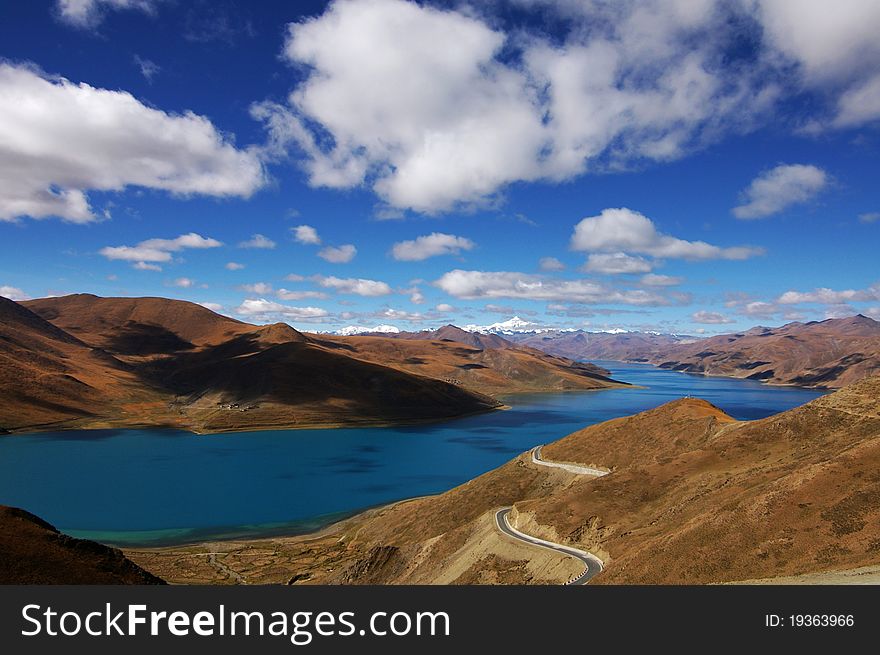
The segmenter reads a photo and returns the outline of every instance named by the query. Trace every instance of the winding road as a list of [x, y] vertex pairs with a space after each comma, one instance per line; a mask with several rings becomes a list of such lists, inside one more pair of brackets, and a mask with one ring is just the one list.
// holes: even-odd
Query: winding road
[[568, 585], [581, 585], [586, 584], [596, 575], [602, 571], [603, 567], [602, 560], [589, 552], [530, 536], [512, 527], [507, 519], [511, 508], [507, 507], [498, 510], [495, 515], [496, 523], [500, 531], [510, 537], [527, 543], [531, 545], [548, 549], [576, 558], [584, 564], [584, 572], [564, 584]]
[[533, 448], [531, 452], [531, 459], [534, 464], [547, 467], [555, 468], [559, 468], [571, 473], [578, 475], [589, 475], [595, 477], [600, 477], [608, 474], [609, 471], [578, 465], [546, 461], [541, 458], [541, 445]]

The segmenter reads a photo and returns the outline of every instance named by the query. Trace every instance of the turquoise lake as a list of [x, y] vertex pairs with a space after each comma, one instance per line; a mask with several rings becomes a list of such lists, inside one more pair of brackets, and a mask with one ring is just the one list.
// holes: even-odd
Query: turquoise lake
[[206, 435], [167, 430], [107, 430], [0, 436], [0, 503], [25, 508], [70, 534], [119, 545], [163, 545], [249, 535], [292, 534], [311, 531], [362, 509], [400, 499], [441, 492], [498, 466], [535, 445], [553, 441], [587, 425], [638, 412], [687, 395], [705, 398], [739, 420], [760, 418], [800, 405], [822, 394], [816, 391], [763, 385], [759, 382], [683, 374], [643, 365], [601, 362], [618, 379], [647, 388], [512, 396], [504, 399], [513, 409], [418, 427], [275, 431]]

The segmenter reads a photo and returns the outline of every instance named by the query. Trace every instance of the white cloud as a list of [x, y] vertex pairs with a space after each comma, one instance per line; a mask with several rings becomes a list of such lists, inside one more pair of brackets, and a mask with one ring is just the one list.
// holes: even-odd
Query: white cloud
[[689, 241], [666, 235], [658, 231], [653, 221], [640, 213], [626, 208], [604, 209], [599, 216], [585, 218], [578, 223], [571, 238], [571, 247], [575, 250], [593, 252], [626, 252], [650, 255], [656, 257], [696, 260], [722, 259], [739, 260], [748, 258], [762, 253], [760, 249], [749, 247], [737, 247], [723, 248], [700, 241]]
[[828, 288], [818, 288], [808, 292], [788, 291], [779, 296], [776, 302], [785, 305], [808, 303], [813, 303], [831, 305], [837, 305], [852, 302], [860, 302], [880, 300], [880, 284], [864, 289], [835, 290]]
[[836, 116], [833, 121], [834, 126], [840, 128], [852, 127], [880, 119], [880, 73], [860, 85], [847, 90], [839, 99]]
[[355, 246], [350, 244], [346, 244], [338, 247], [333, 247], [329, 246], [324, 248], [318, 252], [318, 256], [330, 263], [348, 263], [355, 257], [357, 250]]
[[880, 221], [880, 212], [871, 212], [867, 213], [859, 214], [858, 218], [860, 222], [868, 224], [873, 223]]
[[158, 271], [162, 268], [155, 263], [163, 263], [171, 261], [173, 253], [188, 249], [203, 249], [214, 248], [222, 246], [222, 242], [212, 238], [204, 237], [196, 233], [188, 233], [172, 239], [166, 239], [156, 238], [143, 241], [134, 246], [110, 246], [102, 248], [99, 253], [107, 259], [133, 262], [134, 269], [143, 270], [149, 270]]
[[172, 282], [172, 286], [183, 288], [190, 288], [195, 285], [195, 281], [190, 278], [185, 277], [181, 277], [176, 279]]
[[0, 295], [14, 301], [21, 301], [30, 299], [30, 297], [23, 291], [19, 288], [7, 285], [0, 285]]
[[544, 257], [539, 260], [539, 266], [541, 270], [550, 272], [555, 271], [561, 271], [565, 269], [565, 264], [555, 257]]
[[314, 227], [307, 225], [301, 225], [290, 229], [296, 241], [303, 244], [314, 245], [319, 245], [322, 241]]
[[195, 304], [197, 304], [210, 310], [214, 312], [221, 312], [224, 308], [222, 304], [210, 302], [200, 302]]
[[827, 126], [842, 128], [858, 126], [880, 118], [880, 76], [877, 72], [880, 61], [880, 41], [876, 38], [880, 27], [880, 5], [874, 0], [837, 0], [832, 7], [822, 0], [799, 0], [793, 3], [782, 0], [757, 0], [757, 15], [763, 25], [765, 42], [771, 53], [779, 53], [784, 64], [794, 62], [802, 86], [825, 94], [832, 101], [833, 113], [829, 120], [822, 119], [811, 123], [819, 129]]
[[456, 311], [455, 307], [449, 304], [445, 303], [441, 303], [436, 306], [436, 311], [446, 313], [451, 313]]
[[410, 301], [414, 304], [423, 304], [425, 301], [425, 297], [422, 292], [418, 289], [413, 289], [410, 293]]
[[742, 309], [744, 314], [751, 316], [755, 316], [764, 318], [768, 318], [780, 313], [781, 309], [777, 304], [760, 301], [753, 301], [745, 304]]
[[641, 284], [648, 286], [675, 286], [684, 282], [684, 278], [680, 277], [650, 273], [643, 276], [640, 280]]
[[228, 262], [224, 265], [227, 270], [234, 271], [245, 269], [245, 265], [240, 263], [234, 262]]
[[287, 275], [284, 279], [288, 281], [299, 282], [303, 281], [307, 278], [301, 275], [292, 273]]
[[143, 261], [138, 261], [131, 266], [137, 270], [149, 271], [153, 271], [158, 272], [163, 270], [161, 266], [154, 264], [150, 264]]
[[147, 13], [153, 13], [160, 0], [56, 0], [56, 10], [60, 18], [65, 22], [73, 26], [81, 28], [90, 28], [95, 26], [103, 20], [104, 13], [108, 10], [134, 9]]
[[326, 288], [333, 289], [340, 293], [358, 295], [368, 297], [373, 297], [387, 295], [393, 293], [391, 288], [386, 282], [357, 278], [350, 278], [344, 279], [332, 276], [327, 277], [319, 276], [315, 276], [315, 280], [321, 287]]
[[309, 322], [328, 316], [328, 312], [322, 308], [312, 307], [298, 307], [286, 305], [264, 299], [246, 299], [235, 309], [235, 313], [244, 317], [264, 321], [289, 319]]
[[456, 269], [445, 274], [432, 284], [454, 297], [466, 299], [488, 299], [509, 298], [527, 300], [567, 302], [593, 304], [666, 305], [671, 304], [670, 300], [659, 294], [639, 289], [627, 290], [614, 289], [588, 280], [563, 280], [516, 272], [493, 272], [460, 270]]
[[274, 249], [277, 244], [272, 240], [261, 234], [254, 234], [250, 239], [239, 243], [237, 247], [248, 249]]
[[153, 78], [161, 71], [161, 67], [151, 60], [143, 58], [136, 54], [135, 54], [133, 58], [141, 73], [148, 82], [152, 82]]
[[261, 282], [256, 283], [240, 285], [238, 288], [245, 292], [257, 295], [264, 295], [271, 294], [273, 290], [272, 284]]
[[476, 244], [467, 238], [449, 234], [435, 232], [428, 235], [420, 236], [415, 239], [395, 243], [392, 248], [392, 256], [399, 261], [422, 261], [431, 257], [445, 255], [457, 255], [463, 250], [472, 250]]
[[694, 322], [702, 324], [726, 324], [736, 322], [723, 314], [702, 310], [692, 314], [691, 318]]
[[171, 114], [145, 105], [126, 92], [100, 89], [43, 74], [27, 66], [0, 63], [0, 182], [0, 222], [27, 216], [38, 219], [54, 216], [79, 224], [100, 220], [88, 201], [88, 190], [119, 191], [131, 186], [163, 190], [177, 195], [248, 196], [265, 184], [263, 168], [256, 151], [238, 149], [206, 118], [193, 113]]
[[805, 202], [814, 197], [828, 185], [828, 174], [817, 166], [797, 164], [798, 165], [780, 165], [762, 174], [751, 182], [748, 188], [741, 193], [743, 204], [734, 208], [732, 212], [737, 218], [744, 219], [762, 218], [782, 211], [792, 205]]
[[[283, 105], [266, 102], [253, 106], [253, 115], [266, 123], [274, 152], [296, 144], [312, 185], [346, 189], [368, 183], [387, 206], [434, 213], [489, 200], [512, 181], [563, 180], [596, 168], [619, 168], [636, 160], [671, 160], [727, 131], [746, 128], [775, 99], [775, 87], [746, 73], [727, 75], [718, 64], [733, 31], [728, 16], [710, 10], [670, 12], [667, 3], [650, 2], [590, 4], [596, 19], [592, 29], [573, 29], [562, 43], [538, 34], [505, 33], [476, 17], [476, 10], [448, 11], [401, 0], [337, 0], [318, 17], [290, 25], [284, 54], [291, 63], [305, 67], [308, 73]], [[437, 44], [454, 41], [455, 48], [438, 49]]]
[[280, 300], [292, 301], [306, 299], [326, 299], [328, 295], [322, 292], [309, 290], [301, 291], [294, 291], [283, 288], [277, 290], [276, 295]]
[[808, 83], [815, 84], [834, 83], [851, 76], [868, 62], [876, 62], [880, 57], [880, 45], [877, 38], [877, 31], [880, 26], [880, 5], [873, 0], [836, 0], [832, 8], [822, 0], [799, 0], [795, 3], [784, 0], [758, 0], [758, 15], [763, 25], [767, 41], [781, 52], [799, 62]]
[[373, 314], [374, 317], [392, 320], [410, 322], [418, 322], [426, 320], [426, 315], [418, 312], [408, 312], [403, 310], [399, 310], [391, 308], [387, 308]]
[[583, 268], [584, 271], [611, 275], [615, 274], [646, 273], [651, 271], [652, 267], [650, 263], [642, 257], [627, 255], [621, 251], [616, 253], [607, 253], [591, 254]]

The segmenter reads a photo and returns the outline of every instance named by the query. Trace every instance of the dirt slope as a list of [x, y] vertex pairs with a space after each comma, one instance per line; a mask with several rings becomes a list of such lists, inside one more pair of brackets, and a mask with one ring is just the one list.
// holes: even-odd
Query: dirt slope
[[716, 336], [691, 344], [672, 348], [651, 358], [652, 362], [666, 368], [683, 371], [754, 379], [776, 384], [792, 384], [801, 386], [825, 388], [839, 388], [880, 371], [880, 323], [862, 315], [852, 317], [805, 323], [790, 323], [778, 328], [755, 328], [743, 333]]
[[368, 336], [334, 337], [322, 338], [323, 343], [333, 343], [345, 346], [353, 357], [390, 366], [406, 372], [437, 378], [471, 390], [492, 395], [508, 393], [598, 389], [616, 387], [625, 385], [607, 377], [607, 371], [591, 364], [575, 362], [529, 349], [515, 348], [482, 348], [451, 340], [396, 339]]
[[258, 327], [223, 317], [192, 303], [156, 298], [103, 298], [83, 294], [28, 302], [26, 307], [4, 298], [0, 304], [0, 354], [5, 364], [0, 375], [0, 389], [10, 401], [0, 408], [0, 428], [11, 430], [149, 425], [180, 427], [196, 431], [216, 431], [264, 428], [377, 424], [443, 419], [492, 409], [500, 405], [496, 400], [453, 384], [354, 357], [345, 344], [315, 342], [284, 323]]
[[[500, 506], [512, 505], [515, 525], [529, 534], [590, 550], [606, 560], [606, 570], [591, 583], [703, 584], [857, 569], [880, 564], [880, 376], [871, 377], [800, 407], [762, 420], [738, 423], [704, 400], [680, 399], [644, 413], [592, 426], [544, 447], [542, 455], [547, 459], [608, 466], [613, 472], [598, 479], [534, 465], [528, 453], [445, 494], [399, 504], [346, 523], [332, 539], [277, 541], [261, 547], [263, 565], [248, 561], [249, 576], [267, 581], [278, 577], [270, 551], [284, 553], [298, 547], [301, 557], [288, 559], [282, 572], [296, 581], [314, 583], [540, 583], [567, 579], [537, 549], [530, 554], [512, 550], [510, 540], [487, 528], [492, 513]], [[182, 579], [198, 559], [194, 552], [138, 553], [140, 563], [174, 560]], [[243, 561], [250, 545], [230, 547], [231, 561]]]
[[6, 506], [0, 506], [0, 584], [165, 584], [162, 580], [141, 568], [125, 557], [121, 551], [91, 541], [76, 539], [63, 534], [41, 519], [23, 510]]

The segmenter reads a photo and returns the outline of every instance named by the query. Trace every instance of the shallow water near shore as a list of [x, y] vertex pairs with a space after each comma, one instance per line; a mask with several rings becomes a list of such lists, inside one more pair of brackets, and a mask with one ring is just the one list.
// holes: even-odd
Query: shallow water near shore
[[496, 467], [533, 446], [553, 441], [588, 425], [648, 409], [687, 395], [706, 399], [739, 420], [758, 419], [795, 407], [823, 394], [817, 391], [764, 385], [754, 381], [683, 374], [644, 365], [600, 361], [616, 379], [645, 387], [583, 392], [518, 395], [504, 398], [510, 409], [434, 424], [405, 427], [261, 431], [199, 436], [183, 431], [147, 429], [68, 431], [0, 437], [0, 504], [17, 506], [33, 512], [69, 534], [121, 546], [159, 546], [215, 539], [309, 533], [364, 509], [400, 499], [442, 492]]

